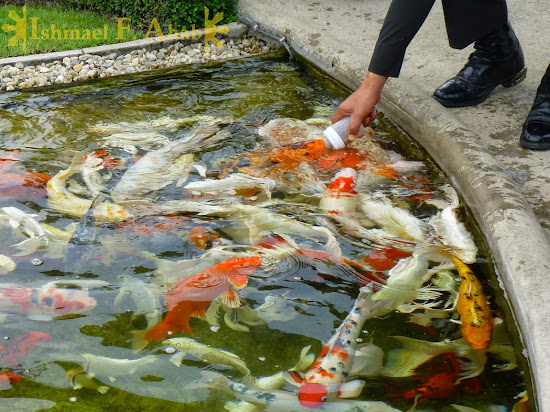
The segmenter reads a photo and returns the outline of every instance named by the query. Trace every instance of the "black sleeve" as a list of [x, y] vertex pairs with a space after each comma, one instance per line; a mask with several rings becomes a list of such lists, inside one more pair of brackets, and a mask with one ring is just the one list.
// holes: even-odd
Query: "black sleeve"
[[380, 75], [392, 77], [398, 77], [402, 65], [406, 50], [408, 46], [424, 22], [434, 4], [435, 0], [393, 0], [390, 6], [376, 44], [369, 67], [369, 71]]

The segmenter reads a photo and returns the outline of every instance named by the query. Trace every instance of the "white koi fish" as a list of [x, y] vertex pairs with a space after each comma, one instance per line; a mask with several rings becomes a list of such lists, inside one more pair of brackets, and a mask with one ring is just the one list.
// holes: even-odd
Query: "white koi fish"
[[367, 219], [373, 222], [378, 226], [387, 231], [394, 236], [406, 239], [420, 242], [425, 240], [425, 234], [427, 226], [424, 222], [405, 210], [398, 207], [394, 207], [388, 198], [382, 197], [374, 198], [372, 195], [362, 194], [359, 197], [359, 209]]
[[276, 182], [271, 179], [254, 177], [243, 173], [234, 173], [223, 179], [209, 179], [189, 183], [183, 188], [193, 192], [197, 192], [209, 194], [214, 194], [223, 193], [237, 195], [247, 190], [256, 189], [263, 189], [269, 198], [271, 198], [271, 191], [276, 187]]
[[201, 343], [193, 339], [184, 337], [180, 338], [173, 338], [162, 341], [162, 345], [169, 346], [173, 346], [181, 351], [171, 357], [170, 361], [179, 367], [187, 354], [189, 354], [204, 361], [209, 363], [231, 367], [243, 374], [242, 382], [247, 383], [253, 383], [250, 371], [243, 360], [233, 353]]
[[227, 131], [221, 131], [217, 128], [200, 128], [181, 139], [169, 142], [160, 149], [149, 152], [129, 168], [112, 191], [111, 196], [115, 201], [138, 199], [147, 193], [161, 189], [177, 179], [182, 183], [186, 180], [193, 162], [194, 155], [186, 152], [201, 146], [205, 143], [211, 143], [228, 136]]
[[151, 286], [141, 280], [125, 275], [122, 281], [122, 286], [114, 302], [115, 305], [119, 305], [125, 296], [130, 296], [137, 308], [136, 314], [141, 314], [145, 315], [148, 329], [161, 322], [162, 318], [162, 306], [159, 297], [160, 293], [156, 294], [151, 290]]
[[[459, 200], [456, 192], [450, 185], [443, 188], [450, 202], [442, 211], [438, 213], [429, 220], [429, 224], [434, 228], [439, 238], [443, 244], [452, 250], [452, 254], [464, 263], [468, 264], [475, 263], [478, 250], [472, 236], [468, 231], [464, 223], [458, 220], [457, 214], [459, 206]], [[445, 255], [440, 255], [440, 258], [445, 259]]]
[[[68, 191], [66, 186], [66, 182], [69, 177], [80, 171], [83, 160], [83, 155], [76, 155], [68, 169], [60, 171], [52, 178], [47, 182], [48, 204], [49, 207], [57, 211], [81, 218], [89, 210], [92, 205], [92, 200], [81, 198]], [[104, 202], [95, 206], [94, 211], [94, 218], [99, 221], [116, 222], [122, 221], [130, 218], [133, 216], [117, 204]]]
[[357, 397], [361, 392], [365, 383], [361, 380], [347, 380], [355, 376], [377, 376], [382, 368], [383, 351], [372, 343], [360, 345], [356, 342], [367, 319], [377, 316], [387, 310], [388, 301], [373, 302], [372, 297], [372, 289], [368, 287], [363, 287], [352, 309], [329, 341], [323, 348], [316, 361], [305, 375], [295, 372], [287, 372], [286, 377], [289, 382], [299, 386], [298, 393], [298, 398], [301, 405], [308, 408], [319, 408], [326, 402], [331, 402], [339, 398]]
[[15, 207], [2, 207], [0, 210], [4, 212], [6, 217], [9, 219], [9, 223], [14, 229], [19, 228], [25, 234], [30, 237], [38, 237], [47, 235], [48, 233], [40, 224], [35, 218], [39, 216], [36, 214], [30, 214], [26, 213], [19, 209]]

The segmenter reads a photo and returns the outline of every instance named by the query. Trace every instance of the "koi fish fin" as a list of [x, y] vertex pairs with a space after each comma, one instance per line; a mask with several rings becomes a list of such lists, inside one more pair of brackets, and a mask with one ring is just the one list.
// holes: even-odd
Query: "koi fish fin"
[[224, 407], [227, 411], [234, 412], [260, 412], [265, 409], [263, 408], [247, 402], [245, 401], [235, 402], [231, 401], [227, 401], [224, 405]]
[[207, 170], [205, 166], [198, 164], [194, 163], [192, 167], [193, 168], [198, 172], [201, 177], [206, 178], [206, 172]]
[[111, 376], [109, 377], [108, 378], [111, 383], [112, 383], [116, 381], [116, 378]]
[[114, 301], [114, 305], [116, 306], [120, 305], [120, 304], [126, 295], [129, 294], [129, 288], [125, 287], [121, 287], [118, 294], [115, 299]]
[[226, 292], [221, 295], [220, 299], [222, 303], [223, 304], [231, 308], [235, 308], [241, 306], [240, 297], [238, 294], [233, 288], [229, 288]]
[[367, 343], [357, 347], [354, 357], [352, 367], [350, 372], [350, 376], [357, 376], [374, 377], [379, 375], [382, 369], [384, 352], [381, 348], [371, 343]]
[[[460, 381], [478, 376], [484, 371], [487, 360], [486, 350], [470, 350], [469, 345], [463, 355], [471, 361], [468, 362], [461, 359], [461, 366], [462, 372], [459, 379], [457, 379], [456, 383], [460, 382]], [[460, 352], [456, 354], [460, 356]]]
[[180, 367], [184, 358], [185, 358], [186, 354], [186, 352], [184, 351], [180, 351], [175, 354], [169, 359], [171, 363], [173, 363], [176, 367]]
[[415, 250], [412, 256], [422, 256], [431, 261], [441, 263], [446, 263], [452, 261], [452, 256], [454, 255], [454, 251], [452, 247], [442, 245], [430, 244], [419, 244]]
[[255, 378], [249, 373], [248, 373], [241, 379], [241, 383], [248, 386], [254, 386], [256, 382], [256, 378]]
[[192, 383], [185, 385], [183, 389], [188, 390], [192, 390], [210, 388], [216, 388], [227, 392], [231, 392], [230, 387], [232, 383], [230, 379], [218, 373], [203, 370], [199, 373], [203, 379], [194, 381]]
[[49, 321], [56, 317], [54, 314], [37, 314], [33, 315], [28, 315], [28, 318], [32, 320], [39, 321]]
[[240, 289], [244, 288], [247, 285], [248, 279], [247, 275], [239, 274], [228, 275], [228, 280], [230, 284], [234, 286], [235, 288]]
[[501, 360], [505, 361], [505, 364], [493, 365], [496, 371], [506, 371], [514, 369], [518, 366], [515, 351], [513, 347], [509, 345], [492, 344], [488, 349], [490, 353]]
[[286, 381], [291, 384], [295, 386], [299, 386], [303, 383], [304, 379], [303, 375], [300, 372], [296, 371], [291, 370], [287, 371], [283, 371], [283, 376]]
[[133, 331], [132, 334], [133, 335], [131, 344], [131, 348], [135, 351], [137, 352], [142, 350], [147, 346], [149, 342], [145, 337], [145, 336], [148, 331], [146, 330], [139, 330], [137, 331]]
[[344, 383], [339, 387], [338, 396], [340, 398], [351, 398], [356, 397], [360, 395], [366, 382], [361, 380], [353, 380]]
[[106, 394], [109, 391], [110, 387], [108, 386], [102, 385], [97, 388], [97, 391], [102, 394]]
[[249, 327], [245, 325], [238, 322], [238, 318], [236, 313], [234, 309], [231, 310], [226, 312], [224, 316], [224, 320], [227, 326], [232, 329], [241, 332], [250, 332], [250, 331]]
[[308, 353], [311, 348], [311, 344], [302, 349], [300, 354], [300, 358], [298, 362], [294, 367], [289, 370], [292, 371], [296, 371], [298, 372], [305, 371], [312, 365], [315, 360], [315, 355], [312, 353]]
[[440, 354], [447, 352], [452, 351], [451, 345], [441, 345], [436, 342], [431, 342], [423, 341], [402, 337], [393, 337], [399, 341], [405, 346], [401, 349], [396, 349], [390, 350], [387, 354], [387, 360], [381, 372], [382, 376], [393, 377], [405, 377], [412, 376], [415, 369], [427, 361]]
[[219, 319], [219, 312], [218, 312], [221, 306], [221, 302], [217, 299], [211, 302], [211, 303], [206, 310], [205, 319], [211, 326], [220, 326], [218, 319]]

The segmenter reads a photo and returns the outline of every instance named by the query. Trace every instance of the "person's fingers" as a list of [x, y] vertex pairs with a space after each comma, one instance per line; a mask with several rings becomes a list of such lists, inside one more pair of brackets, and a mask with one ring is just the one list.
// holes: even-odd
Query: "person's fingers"
[[350, 116], [351, 114], [352, 113], [345, 109], [344, 104], [346, 102], [343, 102], [337, 109], [332, 118], [332, 123], [335, 123], [341, 119], [347, 116]]
[[355, 112], [353, 113], [352, 113], [348, 130], [348, 136], [350, 141], [352, 141], [356, 139], [359, 132], [361, 124], [363, 120], [363, 116], [361, 113]]

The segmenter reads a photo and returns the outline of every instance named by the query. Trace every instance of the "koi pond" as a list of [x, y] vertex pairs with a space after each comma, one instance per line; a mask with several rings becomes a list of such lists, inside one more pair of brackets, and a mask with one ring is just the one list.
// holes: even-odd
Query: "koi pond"
[[66, 87], [0, 94], [0, 404], [2, 410], [171, 411], [310, 411], [524, 411], [531, 401], [530, 376], [513, 321], [480, 234], [446, 178], [421, 149], [381, 114], [364, 135], [344, 149], [325, 150], [322, 134], [336, 107], [350, 93], [308, 66], [274, 55], [202, 66], [187, 67]]

